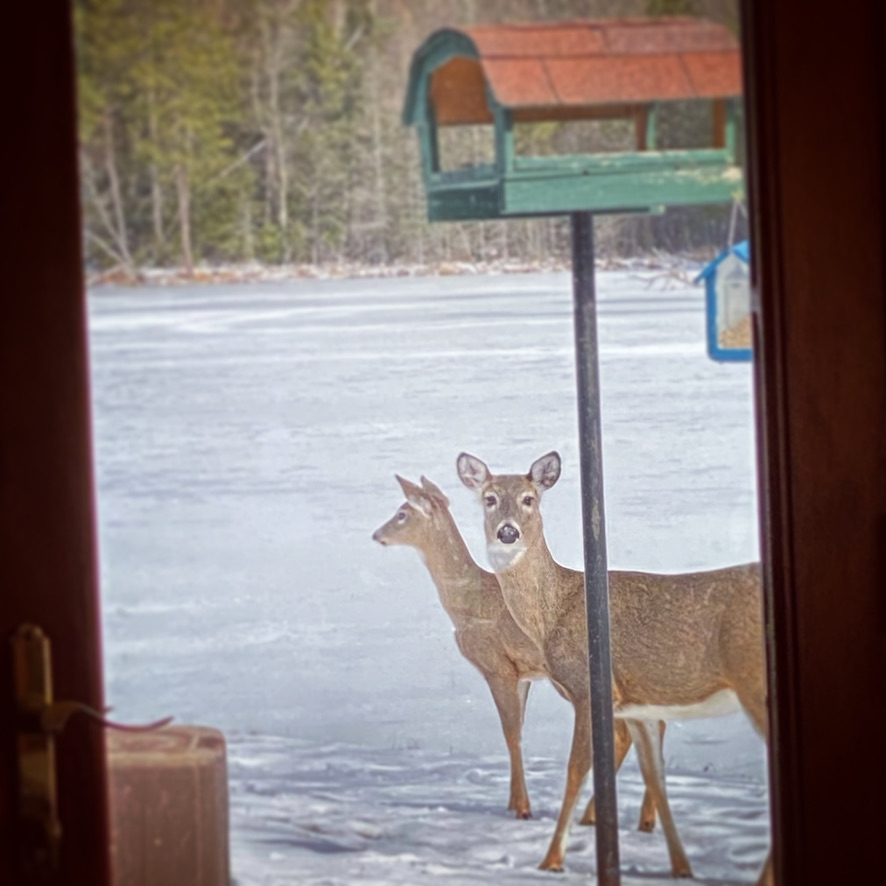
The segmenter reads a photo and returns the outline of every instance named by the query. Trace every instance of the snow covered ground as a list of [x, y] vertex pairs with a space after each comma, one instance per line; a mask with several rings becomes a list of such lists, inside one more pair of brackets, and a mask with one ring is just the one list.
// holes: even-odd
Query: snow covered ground
[[[415, 479], [423, 472], [446, 491], [474, 556], [485, 565], [479, 507], [455, 476], [455, 456], [464, 448], [500, 471], [521, 471], [552, 447], [563, 455], [564, 476], [542, 503], [549, 544], [560, 562], [580, 568], [581, 544], [570, 276], [555, 274], [305, 281], [220, 286], [94, 290], [89, 301], [108, 699], [118, 720], [141, 721], [165, 715], [222, 729], [229, 739], [234, 875], [239, 886], [549, 882], [536, 868], [552, 831], [561, 795], [571, 731], [571, 709], [548, 685], [534, 684], [523, 739], [535, 819], [516, 823], [506, 814], [508, 759], [487, 687], [457, 651], [434, 589], [415, 551], [374, 545], [370, 536], [403, 499], [393, 473]], [[714, 364], [704, 355], [702, 291], [655, 272], [598, 273], [608, 542], [611, 567], [672, 571], [713, 567], [758, 557], [750, 367]], [[742, 715], [672, 724], [665, 744], [673, 811], [698, 878], [722, 884], [753, 880], [767, 848], [765, 751]], [[622, 864], [638, 881], [668, 877], [663, 836], [632, 831], [643, 789], [631, 755], [619, 778]], [[593, 830], [575, 827], [564, 882], [586, 882], [594, 866]]]

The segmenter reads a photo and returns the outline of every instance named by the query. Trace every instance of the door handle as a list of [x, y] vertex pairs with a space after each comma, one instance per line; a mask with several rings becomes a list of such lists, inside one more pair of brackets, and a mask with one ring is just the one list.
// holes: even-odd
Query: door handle
[[12, 637], [14, 693], [19, 719], [17, 735], [18, 783], [18, 809], [23, 835], [20, 857], [22, 875], [28, 880], [40, 881], [47, 879], [58, 866], [58, 857], [61, 840], [61, 824], [58, 816], [54, 734], [43, 729], [41, 719], [44, 711], [51, 708], [53, 701], [50, 648], [48, 638], [38, 626], [26, 624], [19, 627]]
[[167, 725], [173, 718], [168, 717], [146, 725], [132, 726], [118, 724], [107, 720], [102, 713], [82, 703], [73, 701], [55, 701], [53, 696], [50, 640], [39, 626], [23, 623], [11, 637], [13, 652], [13, 682], [17, 715], [18, 811], [22, 832], [20, 859], [21, 875], [26, 882], [44, 883], [51, 881], [58, 868], [62, 829], [58, 813], [58, 796], [56, 776], [55, 741], [72, 714], [83, 713], [104, 726], [129, 731], [148, 731]]

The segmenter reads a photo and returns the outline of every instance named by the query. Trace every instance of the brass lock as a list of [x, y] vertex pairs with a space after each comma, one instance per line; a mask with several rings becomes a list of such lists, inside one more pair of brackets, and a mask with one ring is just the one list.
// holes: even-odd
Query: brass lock
[[71, 716], [78, 714], [85, 715], [103, 727], [136, 732], [151, 731], [165, 726], [173, 719], [169, 717], [144, 725], [124, 725], [107, 720], [104, 714], [81, 702], [54, 700], [51, 673], [51, 655], [49, 639], [39, 626], [23, 623], [12, 636], [14, 693], [18, 717], [17, 740], [18, 774], [18, 811], [21, 830], [19, 867], [21, 876], [26, 883], [50, 884], [58, 871], [62, 829], [59, 817], [56, 775], [55, 736], [62, 732]]
[[50, 648], [48, 638], [38, 626], [26, 624], [19, 627], [12, 638], [14, 689], [19, 718], [17, 742], [19, 792], [19, 813], [23, 834], [21, 860], [22, 873], [27, 879], [39, 882], [48, 880], [57, 868], [62, 829], [58, 814], [54, 734], [44, 729], [42, 718], [45, 711], [51, 709], [53, 701]]

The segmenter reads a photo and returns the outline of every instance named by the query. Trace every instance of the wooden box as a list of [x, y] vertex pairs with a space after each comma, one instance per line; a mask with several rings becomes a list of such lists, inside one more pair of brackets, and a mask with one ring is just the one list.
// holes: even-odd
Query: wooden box
[[142, 733], [107, 730], [113, 881], [116, 886], [230, 886], [229, 858], [227, 769], [224, 738], [218, 730], [193, 726], [175, 726]]

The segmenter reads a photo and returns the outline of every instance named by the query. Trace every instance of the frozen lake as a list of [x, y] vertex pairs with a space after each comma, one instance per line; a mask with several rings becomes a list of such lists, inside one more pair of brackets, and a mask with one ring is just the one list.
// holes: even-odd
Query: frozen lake
[[[503, 863], [533, 879], [557, 810], [571, 732], [571, 708], [545, 684], [533, 685], [523, 741], [531, 779], [547, 797], [536, 821], [517, 824], [505, 818], [507, 756], [487, 686], [455, 648], [449, 623], [417, 553], [405, 548], [382, 549], [370, 537], [403, 500], [394, 472], [415, 480], [423, 473], [442, 487], [476, 560], [486, 566], [478, 504], [455, 476], [455, 457], [466, 449], [500, 472], [525, 471], [536, 457], [554, 448], [563, 456], [563, 477], [542, 504], [550, 549], [561, 563], [580, 569], [581, 549], [571, 290], [568, 274], [365, 280], [94, 291], [89, 300], [108, 703], [118, 720], [141, 721], [164, 716], [221, 728], [230, 738], [236, 876], [244, 883], [408, 883], [424, 863], [448, 883], [491, 883]], [[713, 364], [704, 354], [702, 290], [653, 273], [598, 273], [607, 522], [610, 566], [671, 572], [744, 562], [758, 556], [750, 366]], [[743, 716], [673, 724], [666, 740], [665, 761], [689, 793], [675, 815], [692, 862], [713, 838], [685, 824], [690, 810], [702, 826], [712, 820], [692, 798], [704, 798], [706, 781], [752, 832], [733, 833], [739, 856], [713, 852], [710, 876], [721, 882], [749, 880], [766, 847], [764, 751]], [[450, 807], [454, 787], [475, 769], [482, 774], [466, 794], [472, 815], [494, 814], [494, 833], [528, 847], [498, 855], [483, 848], [469, 872], [449, 870], [445, 859], [427, 860], [412, 822], [390, 851], [406, 868], [369, 865], [365, 877], [353, 868], [383, 844], [385, 789], [402, 799], [409, 773], [440, 788], [428, 808]], [[301, 776], [325, 755], [398, 771], [397, 779], [349, 801], [341, 800], [350, 776], [310, 793]], [[314, 830], [266, 851], [262, 839], [281, 807], [289, 810], [285, 832], [301, 827], [292, 809], [305, 809], [305, 791], [345, 829], [327, 845]], [[619, 784], [629, 793], [622, 823], [629, 829], [641, 791], [631, 759]], [[577, 871], [593, 868], [593, 832], [581, 831], [582, 846], [566, 860]], [[625, 840], [650, 841], [654, 871], [668, 870], [662, 837], [626, 833]], [[270, 811], [253, 800], [263, 778], [280, 802]], [[335, 805], [367, 803], [357, 825]], [[464, 855], [469, 844], [442, 840], [445, 848]], [[485, 824], [455, 826], [463, 836]], [[525, 832], [539, 829], [536, 847]]]

